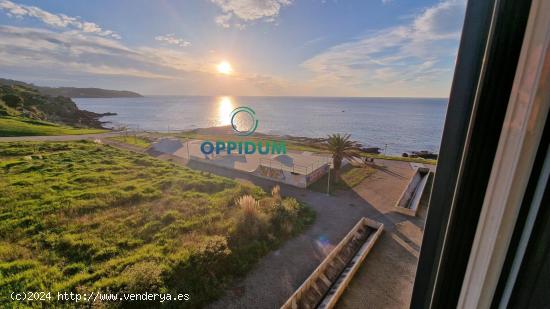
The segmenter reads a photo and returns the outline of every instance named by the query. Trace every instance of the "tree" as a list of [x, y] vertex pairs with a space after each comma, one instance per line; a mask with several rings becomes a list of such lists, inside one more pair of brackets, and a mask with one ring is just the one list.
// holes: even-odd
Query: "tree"
[[342, 134], [333, 134], [328, 136], [327, 143], [329, 151], [332, 153], [333, 166], [334, 170], [335, 181], [338, 182], [340, 177], [340, 168], [344, 159], [352, 160], [352, 159], [360, 157], [361, 148], [362, 146], [357, 141], [350, 140], [351, 134], [340, 135]]

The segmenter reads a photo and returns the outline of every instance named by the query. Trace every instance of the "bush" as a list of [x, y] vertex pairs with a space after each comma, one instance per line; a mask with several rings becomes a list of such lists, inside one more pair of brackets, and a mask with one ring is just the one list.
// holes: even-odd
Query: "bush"
[[70, 276], [82, 272], [86, 269], [86, 267], [84, 263], [73, 263], [68, 265], [63, 269], [63, 273]]
[[281, 190], [279, 185], [277, 185], [273, 187], [271, 193], [273, 198], [278, 199], [276, 200], [281, 200]]
[[126, 283], [126, 290], [130, 293], [142, 293], [147, 292], [152, 293], [159, 292], [163, 286], [163, 281], [161, 277], [162, 270], [157, 263], [147, 261], [145, 262], [140, 262], [130, 266], [123, 271], [121, 275]]
[[296, 199], [292, 198], [286, 198], [279, 203], [278, 203], [274, 210], [271, 220], [272, 224], [277, 232], [282, 234], [288, 236], [292, 235], [294, 231], [294, 227], [293, 222], [297, 221], [299, 213], [301, 207], [299, 203]]
[[233, 253], [228, 246], [227, 239], [222, 236], [213, 236], [200, 241], [201, 245], [193, 250], [188, 257], [179, 257], [176, 264], [173, 268], [170, 275], [170, 285], [176, 293], [189, 293], [192, 299], [185, 305], [192, 308], [200, 307], [210, 300], [220, 295], [223, 291], [220, 286], [225, 282], [226, 275], [232, 275], [234, 271], [233, 261], [232, 257]]
[[237, 217], [236, 232], [234, 236], [238, 243], [242, 244], [251, 240], [260, 238], [261, 239], [267, 234], [269, 227], [269, 220], [268, 216], [260, 211], [259, 202], [250, 195], [246, 195], [238, 199], [237, 204], [239, 207], [239, 211]]
[[16, 108], [21, 105], [22, 105], [22, 100], [19, 96], [11, 94], [7, 94], [3, 96], [2, 95], [2, 99], [9, 107]]
[[237, 202], [240, 208], [246, 216], [251, 218], [252, 219], [258, 215], [258, 210], [259, 204], [253, 197], [249, 195], [245, 195], [238, 199]]

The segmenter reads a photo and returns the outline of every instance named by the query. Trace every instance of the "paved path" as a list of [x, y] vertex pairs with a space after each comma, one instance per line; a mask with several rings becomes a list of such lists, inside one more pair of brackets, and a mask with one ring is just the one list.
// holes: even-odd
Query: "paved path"
[[[416, 217], [410, 217], [392, 211], [393, 206], [399, 197], [404, 186], [400, 176], [409, 174], [408, 178], [412, 172], [404, 162], [391, 163], [389, 160], [380, 164], [387, 165], [387, 169], [382, 169], [370, 177], [371, 179], [362, 183], [353, 189], [360, 196], [366, 201], [375, 205], [378, 210], [384, 214], [384, 218], [392, 222], [387, 227], [360, 268], [342, 296], [336, 307], [337, 309], [374, 308], [408, 308], [410, 303], [418, 258], [423, 231], [426, 209], [421, 207]], [[421, 205], [426, 205], [428, 195], [424, 194]]]
[[[345, 236], [361, 217], [365, 216], [385, 224], [385, 235], [393, 235], [397, 224], [407, 220], [403, 215], [393, 212], [392, 207], [412, 174], [412, 170], [407, 163], [392, 161], [387, 161], [387, 171], [378, 171], [364, 182], [365, 187], [375, 187], [377, 192], [376, 199], [372, 199], [372, 203], [382, 204], [371, 204], [370, 195], [363, 195], [367, 193], [364, 188], [357, 192], [353, 190], [339, 193], [335, 196], [328, 196], [324, 194], [290, 187], [283, 187], [283, 195], [293, 196], [305, 202], [317, 212], [317, 218], [313, 226], [299, 236], [285, 243], [279, 250], [272, 252], [262, 259], [258, 264], [244, 279], [239, 281], [226, 291], [226, 295], [218, 301], [208, 307], [213, 308], [279, 308], [288, 298], [303, 282], [337, 243]], [[397, 255], [403, 254], [391, 248], [378, 254], [383, 257], [395, 251]], [[394, 272], [398, 279], [400, 272], [389, 269]], [[407, 265], [416, 263], [409, 258]], [[379, 245], [380, 240], [374, 247], [373, 253]], [[349, 308], [364, 308], [364, 306], [355, 306]], [[402, 241], [406, 246], [411, 247], [406, 241]]]
[[28, 141], [73, 141], [87, 139], [99, 139], [116, 136], [122, 135], [126, 134], [123, 132], [109, 132], [105, 133], [90, 134], [72, 135], [48, 136], [24, 136], [4, 137], [0, 137], [0, 142]]

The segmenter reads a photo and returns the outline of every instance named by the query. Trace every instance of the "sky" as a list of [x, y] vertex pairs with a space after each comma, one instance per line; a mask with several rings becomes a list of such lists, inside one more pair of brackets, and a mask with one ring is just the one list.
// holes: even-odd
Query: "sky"
[[[174, 0], [16, 1], [0, 0], [0, 76], [47, 86], [95, 87], [134, 91], [148, 95], [238, 95], [415, 97], [448, 97], [450, 89], [464, 15], [466, 0], [445, 0], [441, 1], [413, 0]], [[217, 69], [221, 62], [229, 63], [231, 71]]]

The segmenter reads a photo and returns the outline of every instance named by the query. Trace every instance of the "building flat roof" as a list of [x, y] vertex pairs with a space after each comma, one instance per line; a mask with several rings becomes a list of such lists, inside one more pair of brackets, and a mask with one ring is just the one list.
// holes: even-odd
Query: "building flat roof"
[[171, 154], [182, 158], [206, 161], [210, 163], [247, 172], [254, 172], [260, 165], [276, 169], [281, 169], [303, 175], [307, 175], [330, 162], [330, 155], [303, 151], [286, 150], [286, 154], [261, 154], [257, 153], [251, 154], [240, 154], [236, 152], [229, 154], [225, 151], [215, 154], [215, 153], [207, 155], [201, 152], [200, 146], [205, 141], [201, 140], [191, 140], [183, 142], [181, 140], [173, 138], [159, 140], [151, 146], [157, 151]]

